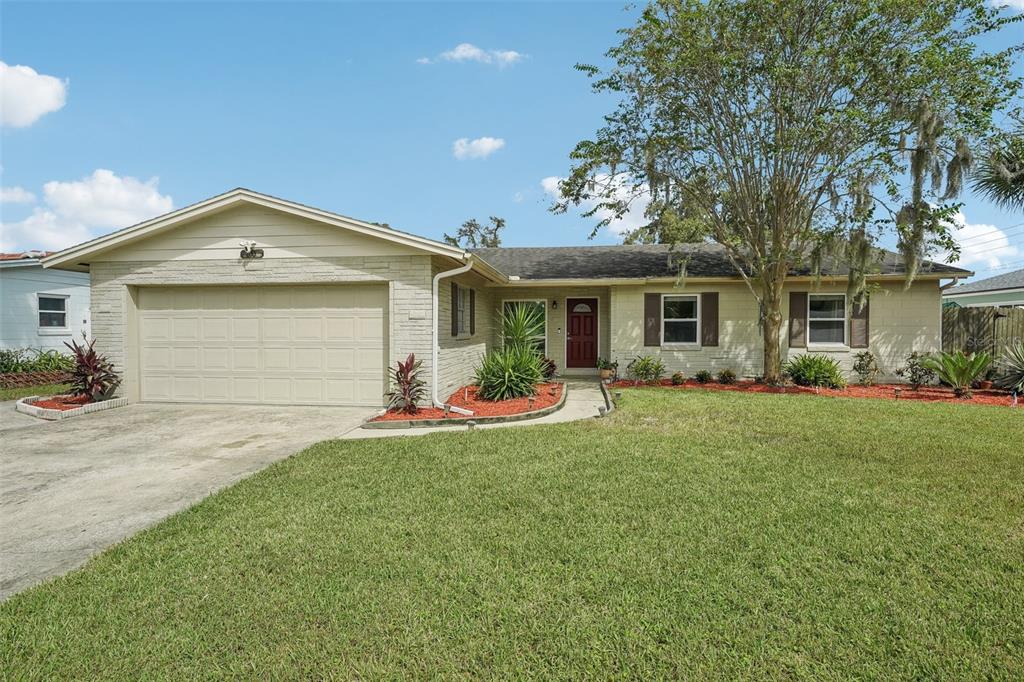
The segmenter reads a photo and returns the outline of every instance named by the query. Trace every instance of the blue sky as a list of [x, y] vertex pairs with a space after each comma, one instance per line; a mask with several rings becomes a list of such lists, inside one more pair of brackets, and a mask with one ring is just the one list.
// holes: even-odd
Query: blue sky
[[[551, 215], [542, 180], [567, 173], [572, 146], [595, 131], [612, 102], [590, 93], [588, 80], [571, 68], [577, 62], [600, 63], [618, 28], [631, 24], [636, 12], [616, 3], [413, 4], [275, 3], [3, 3], [0, 57], [5, 64], [5, 79], [32, 101], [8, 103], [2, 135], [3, 249], [58, 248], [239, 186], [437, 238], [470, 217], [503, 216], [507, 221], [505, 245], [584, 244], [594, 222], [575, 215]], [[972, 269], [996, 275], [1017, 262], [1024, 268], [1024, 215], [1003, 212], [967, 194], [964, 235]], [[616, 243], [616, 234], [604, 230], [596, 243]]]

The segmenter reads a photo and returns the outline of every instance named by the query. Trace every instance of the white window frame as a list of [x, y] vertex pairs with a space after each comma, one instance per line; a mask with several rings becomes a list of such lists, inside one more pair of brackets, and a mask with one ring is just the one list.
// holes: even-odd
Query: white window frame
[[456, 311], [457, 327], [457, 337], [471, 336], [470, 325], [471, 289], [458, 284], [456, 290], [457, 298], [453, 303]]
[[[63, 294], [55, 294], [39, 292], [36, 297], [36, 324], [38, 332], [43, 335], [64, 335], [70, 333], [69, 318], [70, 313], [69, 306], [69, 295]], [[41, 313], [58, 313], [62, 311], [56, 311], [42, 310], [40, 306], [41, 298], [64, 300], [64, 325], [60, 327], [52, 326], [43, 326], [41, 323]]]
[[[661, 294], [661, 346], [668, 348], [697, 349], [701, 348], [701, 294]], [[696, 322], [695, 342], [666, 342], [665, 327], [667, 321]], [[665, 315], [665, 305], [666, 299], [693, 299], [696, 303], [696, 318], [667, 318]]]
[[[817, 293], [808, 293], [806, 314], [807, 324], [807, 348], [847, 348], [849, 341], [849, 324], [846, 293], [837, 293], [819, 292]], [[843, 318], [812, 318], [810, 312], [811, 300], [816, 297], [841, 297], [843, 302]], [[843, 338], [842, 343], [832, 342], [818, 342], [812, 341], [811, 335], [813, 322], [834, 322], [842, 320]]]
[[[502, 299], [501, 315], [504, 315], [505, 307], [507, 303], [537, 303], [541, 304], [544, 314], [544, 332], [543, 337], [544, 345], [544, 349], [543, 353], [546, 358], [548, 355], [548, 308], [547, 299], [536, 299], [517, 298], [513, 299]], [[504, 345], [504, 338], [501, 334], [502, 345]], [[540, 339], [540, 336], [533, 338], [534, 341]], [[500, 318], [498, 323], [500, 326]]]

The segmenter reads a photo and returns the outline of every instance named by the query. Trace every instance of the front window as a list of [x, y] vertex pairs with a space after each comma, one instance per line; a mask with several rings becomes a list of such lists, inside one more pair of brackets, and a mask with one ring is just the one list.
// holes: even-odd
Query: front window
[[698, 320], [699, 316], [698, 305], [698, 297], [694, 295], [664, 295], [662, 301], [663, 311], [663, 319], [662, 342], [666, 344], [698, 344]]
[[457, 333], [460, 335], [470, 333], [470, 290], [462, 287], [458, 287], [456, 304], [457, 308]]
[[844, 294], [810, 294], [808, 298], [808, 340], [810, 344], [846, 345], [846, 298]]
[[546, 305], [544, 300], [515, 300], [511, 301], [504, 301], [503, 305], [504, 311], [506, 317], [518, 307], [523, 307], [527, 312], [532, 312], [534, 316], [541, 321], [530, 341], [531, 345], [542, 355], [547, 355], [546, 346]]
[[60, 296], [44, 295], [40, 294], [38, 298], [38, 325], [40, 328], [53, 329], [63, 329], [67, 328], [67, 298]]

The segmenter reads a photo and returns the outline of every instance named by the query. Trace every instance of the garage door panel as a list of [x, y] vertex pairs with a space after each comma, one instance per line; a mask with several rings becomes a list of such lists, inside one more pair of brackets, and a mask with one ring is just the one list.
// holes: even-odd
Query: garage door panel
[[349, 342], [354, 340], [356, 335], [356, 327], [354, 318], [350, 316], [338, 317], [329, 317], [324, 320], [324, 327], [325, 341], [332, 343]]
[[202, 339], [205, 344], [214, 343], [226, 343], [230, 341], [230, 319], [226, 317], [213, 317], [202, 319]]
[[244, 287], [174, 287], [139, 291], [139, 335], [143, 400], [372, 405], [382, 405], [385, 382], [385, 363], [387, 291], [385, 286], [327, 285], [321, 286]]
[[243, 377], [233, 377], [230, 379], [232, 390], [232, 400], [236, 402], [261, 402], [261, 379], [254, 377], [249, 378]]
[[229, 371], [231, 368], [231, 350], [228, 348], [201, 348], [202, 362], [202, 368], [206, 371]]
[[194, 372], [200, 369], [199, 357], [200, 349], [197, 347], [176, 347], [172, 349], [172, 369], [177, 370], [181, 370]]

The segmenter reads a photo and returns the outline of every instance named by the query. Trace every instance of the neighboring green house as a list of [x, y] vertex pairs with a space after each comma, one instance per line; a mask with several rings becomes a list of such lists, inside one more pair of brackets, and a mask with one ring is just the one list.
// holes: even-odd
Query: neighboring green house
[[1004, 274], [955, 287], [945, 291], [943, 295], [943, 306], [976, 307], [996, 306], [1003, 307], [1024, 307], [1024, 268]]

